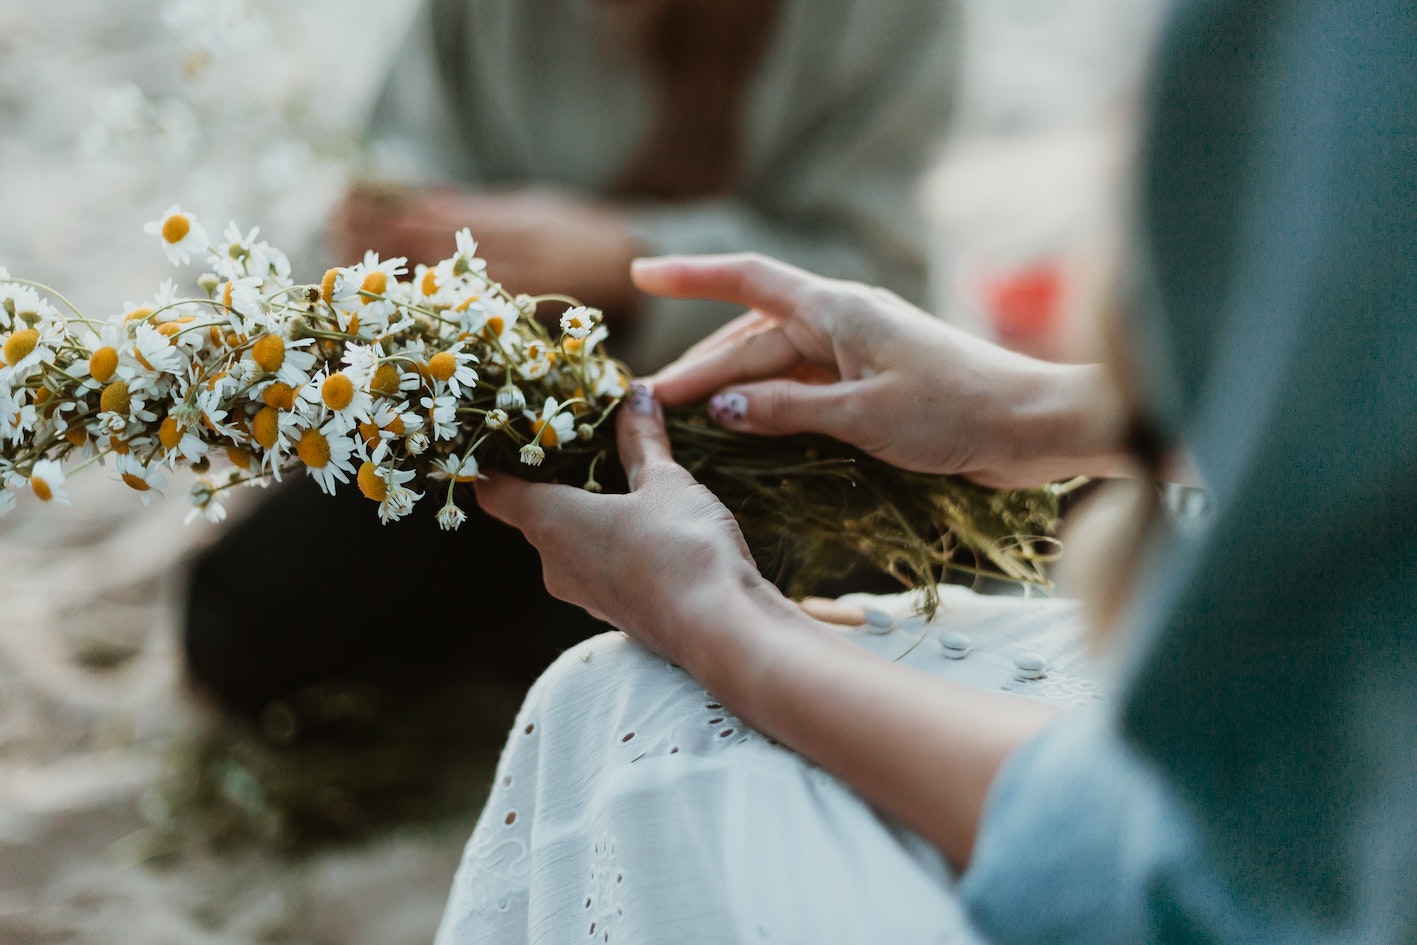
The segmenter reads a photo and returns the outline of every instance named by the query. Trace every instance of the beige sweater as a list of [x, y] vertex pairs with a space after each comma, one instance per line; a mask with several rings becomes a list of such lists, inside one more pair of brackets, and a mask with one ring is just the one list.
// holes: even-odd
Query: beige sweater
[[[636, 234], [648, 254], [760, 251], [827, 275], [884, 285], [917, 302], [926, 297], [926, 264], [916, 182], [934, 156], [949, 114], [958, 63], [959, 18], [952, 0], [784, 0], [772, 42], [749, 87], [739, 177], [730, 196], [670, 204], [644, 203], [629, 207]], [[382, 149], [402, 154], [401, 166], [420, 182], [507, 186], [538, 181], [599, 194], [609, 187], [638, 148], [650, 122], [651, 91], [635, 70], [616, 4], [590, 0], [425, 0], [376, 107], [371, 129]], [[736, 312], [711, 303], [651, 300], [633, 350], [617, 349], [637, 370], [658, 367]]]

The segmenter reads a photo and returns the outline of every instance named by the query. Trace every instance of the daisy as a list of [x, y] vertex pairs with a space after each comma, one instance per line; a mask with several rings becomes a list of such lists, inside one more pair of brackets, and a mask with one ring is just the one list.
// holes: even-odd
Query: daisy
[[583, 306], [574, 306], [561, 315], [559, 324], [563, 332], [571, 338], [578, 340], [584, 339], [589, 335], [599, 319], [599, 311]]
[[308, 383], [311, 378], [310, 373], [316, 361], [315, 355], [302, 349], [313, 344], [313, 339], [290, 340], [276, 333], [259, 336], [247, 349], [243, 361], [268, 374], [274, 374], [276, 379], [295, 388]]
[[466, 483], [476, 481], [480, 475], [479, 465], [475, 457], [470, 453], [462, 457], [452, 456], [442, 458], [433, 462], [430, 478], [450, 480], [460, 483]]
[[421, 397], [420, 402], [427, 412], [429, 423], [433, 430], [435, 440], [452, 440], [457, 434], [456, 412], [457, 408], [456, 400], [450, 395], [443, 394], [432, 397]]
[[532, 381], [536, 381], [545, 377], [554, 364], [555, 355], [553, 350], [536, 338], [527, 343], [525, 350], [525, 360], [518, 369], [523, 378]]
[[29, 478], [29, 483], [33, 492], [41, 501], [48, 502], [53, 501], [66, 506], [70, 505], [69, 497], [64, 487], [65, 478], [60, 463], [45, 459], [35, 463]]
[[468, 228], [463, 228], [454, 235], [457, 249], [453, 256], [438, 263], [434, 268], [436, 282], [441, 285], [450, 285], [463, 280], [467, 277], [474, 276], [480, 281], [485, 280], [486, 261], [476, 255], [477, 244]]
[[227, 510], [222, 503], [215, 483], [206, 478], [199, 478], [193, 484], [189, 496], [192, 507], [183, 521], [188, 525], [199, 516], [214, 524], [223, 521], [227, 516]]
[[406, 404], [387, 401], [376, 405], [369, 420], [358, 425], [358, 431], [365, 445], [370, 451], [370, 457], [376, 463], [380, 462], [398, 439], [421, 430], [423, 425], [422, 416], [408, 409]]
[[162, 461], [175, 471], [178, 460], [189, 462], [197, 462], [206, 455], [208, 446], [197, 433], [193, 425], [181, 422], [176, 414], [170, 414], [161, 423], [158, 433], [158, 439], [163, 451]]
[[523, 412], [525, 416], [531, 421], [534, 440], [544, 448], [551, 449], [557, 448], [563, 443], [575, 439], [575, 421], [571, 411], [559, 412], [560, 408], [556, 400], [548, 397], [544, 403], [540, 415], [530, 411]]
[[194, 253], [199, 253], [207, 249], [207, 237], [205, 232], [192, 214], [181, 211], [179, 205], [172, 205], [159, 220], [148, 222], [144, 227], [145, 234], [161, 236], [168, 259], [175, 265], [187, 264]]
[[[423, 493], [416, 493], [404, 486], [397, 484], [388, 486], [386, 497], [380, 504], [379, 515], [382, 523], [386, 524], [410, 514], [416, 502], [423, 497]], [[413, 475], [410, 473], [398, 475]]]
[[466, 520], [466, 515], [457, 505], [449, 503], [441, 508], [437, 514], [436, 518], [440, 528], [446, 531], [457, 530]]
[[152, 494], [166, 486], [166, 479], [159, 474], [156, 465], [146, 466], [134, 455], [130, 452], [118, 455], [116, 468], [121, 480], [131, 488], [140, 493], [144, 506], [150, 503]]
[[344, 433], [354, 429], [360, 422], [369, 420], [373, 404], [370, 394], [356, 385], [348, 374], [338, 371], [330, 373], [327, 367], [308, 384], [301, 388], [299, 397], [314, 408], [328, 415], [337, 433]]
[[188, 366], [190, 355], [172, 343], [171, 339], [162, 331], [147, 322], [137, 326], [133, 334], [132, 357], [140, 369], [134, 372], [135, 388], [151, 387], [164, 374], [176, 376], [182, 374]]
[[318, 429], [313, 427], [303, 430], [295, 446], [296, 452], [308, 473], [326, 494], [334, 495], [336, 481], [346, 484], [356, 471], [351, 459], [355, 451], [355, 444], [352, 438], [335, 429], [331, 422]]
[[[472, 396], [477, 382], [477, 374], [471, 365], [477, 361], [476, 355], [463, 351], [463, 344], [459, 342], [447, 350], [435, 354], [427, 360], [427, 372], [438, 384], [446, 384], [456, 397]], [[467, 390], [467, 396], [463, 392], [464, 386]]]

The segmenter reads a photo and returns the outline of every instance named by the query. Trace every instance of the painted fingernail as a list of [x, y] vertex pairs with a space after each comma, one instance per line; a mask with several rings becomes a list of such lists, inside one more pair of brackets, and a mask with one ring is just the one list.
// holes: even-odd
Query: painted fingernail
[[646, 415], [651, 414], [655, 408], [655, 399], [652, 389], [643, 382], [635, 381], [629, 387], [629, 405], [635, 413]]
[[725, 392], [716, 395], [709, 400], [708, 411], [710, 417], [714, 422], [725, 425], [741, 422], [746, 415], [747, 399], [744, 394], [737, 392]]

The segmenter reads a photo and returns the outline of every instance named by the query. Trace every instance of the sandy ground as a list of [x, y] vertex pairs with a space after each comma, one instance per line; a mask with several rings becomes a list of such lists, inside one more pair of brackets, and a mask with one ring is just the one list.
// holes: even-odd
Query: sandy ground
[[[258, 838], [215, 847], [200, 822], [185, 826], [172, 789], [195, 748], [230, 736], [230, 727], [189, 692], [184, 683], [176, 632], [182, 570], [191, 551], [217, 534], [212, 525], [183, 526], [184, 502], [169, 500], [146, 508], [99, 471], [71, 480], [72, 509], [27, 504], [0, 522], [0, 944], [380, 943], [388, 945], [429, 941], [492, 759], [490, 750], [454, 771], [465, 801], [442, 809], [438, 818], [408, 818], [291, 855]], [[213, 222], [234, 214], [295, 254], [310, 243], [341, 179], [339, 152], [391, 51], [409, 0], [359, 4], [306, 0], [274, 15], [277, 27], [239, 60], [214, 60], [194, 78], [182, 78], [193, 47], [164, 28], [157, 0], [0, 0], [0, 266], [63, 288], [81, 308], [98, 313], [147, 294], [172, 272], [141, 232], [141, 224], [179, 200]], [[1076, 277], [1074, 305], [1090, 291], [1118, 191], [1115, 176], [1157, 3], [1126, 0], [980, 0], [971, 7], [966, 86], [958, 136], [929, 186], [941, 272], [939, 308], [982, 325], [972, 274], [1052, 256]], [[128, 156], [85, 158], [80, 142], [99, 96], [123, 81], [138, 84], [153, 101], [194, 100], [202, 137], [191, 139], [187, 113], [169, 110], [160, 131], [145, 130]], [[327, 154], [289, 145], [274, 116], [295, 117], [320, 130]], [[481, 717], [468, 725], [497, 725], [502, 702], [462, 702]], [[219, 782], [233, 804], [244, 798], [238, 765]]]

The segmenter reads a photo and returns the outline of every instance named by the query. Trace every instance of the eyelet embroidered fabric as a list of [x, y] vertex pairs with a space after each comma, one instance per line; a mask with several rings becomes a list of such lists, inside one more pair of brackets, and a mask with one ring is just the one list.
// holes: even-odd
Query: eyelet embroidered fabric
[[[564, 654], [531, 689], [504, 750], [490, 799], [464, 851], [437, 939], [438, 945], [485, 943], [585, 943], [893, 942], [962, 943], [975, 941], [954, 896], [951, 873], [934, 847], [872, 808], [838, 780], [748, 727], [705, 692], [694, 679], [616, 632], [591, 639]], [[912, 617], [910, 598], [855, 595], [845, 599], [871, 608], [878, 627], [842, 630], [868, 650], [965, 684], [1013, 692], [1061, 705], [1089, 705], [1104, 699], [1104, 687], [1085, 664], [1076, 603], [1059, 600], [989, 597], [945, 586], [939, 613], [930, 624]], [[957, 658], [963, 638], [968, 647], [961, 659], [948, 656], [938, 641], [946, 633]]]

